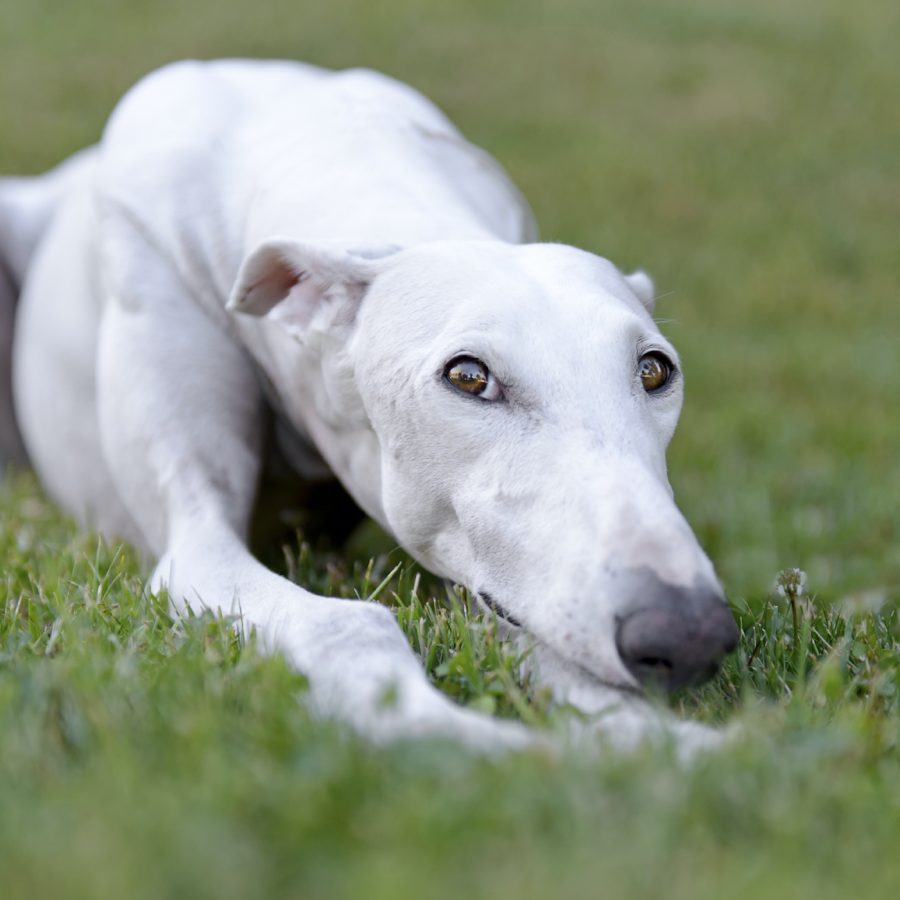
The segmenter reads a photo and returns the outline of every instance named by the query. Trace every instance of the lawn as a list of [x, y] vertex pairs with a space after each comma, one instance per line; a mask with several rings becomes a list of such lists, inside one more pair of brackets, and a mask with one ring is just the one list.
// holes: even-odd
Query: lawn
[[[454, 0], [429, 6], [409, 0], [334, 3], [193, 1], [7, 0], [0, 11], [0, 173], [37, 172], [97, 137], [115, 98], [142, 73], [171, 58], [233, 55], [296, 57], [332, 66], [369, 65], [409, 80], [437, 101], [471, 138], [501, 159], [534, 206], [545, 240], [569, 241], [656, 276], [663, 327], [679, 348], [686, 372], [687, 405], [669, 457], [676, 497], [718, 567], [743, 628], [742, 646], [716, 682], [672, 701], [681, 714], [741, 724], [742, 738], [726, 750], [685, 770], [662, 749], [595, 759], [533, 755], [485, 761], [436, 742], [376, 750], [336, 727], [310, 718], [303, 705], [303, 678], [235, 642], [226, 624], [205, 618], [173, 623], [162, 600], [144, 596], [140, 563], [127, 547], [104, 546], [56, 513], [29, 476], [0, 485], [0, 891], [3, 898], [458, 898], [834, 898], [900, 896], [900, 355], [897, 348], [900, 205], [900, 6], [890, 0], [767, 0], [739, 5], [717, 0]], [[511, 654], [496, 643], [490, 621], [469, 621], [439, 584], [403, 569], [382, 589], [439, 684], [464, 703], [542, 723], [562, 715], [516, 684]], [[286, 570], [317, 589], [353, 596], [395, 570], [397, 553], [315, 552], [298, 541], [272, 551]], [[796, 566], [807, 574], [803, 596], [773, 590], [779, 572]]]

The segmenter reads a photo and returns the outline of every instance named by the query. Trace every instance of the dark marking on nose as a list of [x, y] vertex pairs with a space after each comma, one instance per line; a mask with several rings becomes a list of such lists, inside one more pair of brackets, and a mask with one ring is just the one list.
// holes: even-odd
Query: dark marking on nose
[[632, 675], [643, 685], [671, 691], [704, 681], [716, 674], [723, 657], [735, 649], [739, 638], [737, 625], [721, 593], [707, 585], [697, 585], [691, 588], [670, 585], [642, 572], [639, 592], [633, 595], [632, 609], [617, 621], [616, 646], [623, 663]]

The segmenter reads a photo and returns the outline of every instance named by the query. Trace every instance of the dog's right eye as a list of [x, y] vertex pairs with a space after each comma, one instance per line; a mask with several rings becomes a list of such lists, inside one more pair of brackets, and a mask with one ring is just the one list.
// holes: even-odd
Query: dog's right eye
[[444, 370], [444, 378], [452, 387], [461, 392], [485, 400], [494, 400], [499, 398], [500, 394], [499, 386], [495, 378], [484, 363], [474, 357], [464, 355], [456, 357], [447, 363]]

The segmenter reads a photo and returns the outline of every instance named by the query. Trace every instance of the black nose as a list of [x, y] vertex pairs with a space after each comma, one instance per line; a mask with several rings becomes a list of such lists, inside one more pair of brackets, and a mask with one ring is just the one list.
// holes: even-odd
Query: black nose
[[722, 658], [736, 648], [739, 636], [737, 625], [722, 596], [710, 588], [687, 589], [666, 584], [655, 579], [648, 584], [645, 578], [642, 592], [636, 599], [634, 610], [619, 620], [616, 635], [616, 645], [620, 656], [627, 669], [642, 684], [670, 691], [706, 680], [716, 673]]

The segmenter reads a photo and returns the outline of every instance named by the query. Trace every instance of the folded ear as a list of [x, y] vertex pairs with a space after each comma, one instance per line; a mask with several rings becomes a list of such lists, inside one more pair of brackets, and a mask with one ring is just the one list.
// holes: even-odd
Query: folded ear
[[655, 286], [650, 276], [644, 271], [639, 269], [632, 273], [624, 275], [626, 282], [648, 312], [652, 313], [654, 308], [655, 294]]
[[326, 245], [311, 245], [283, 238], [272, 238], [263, 242], [243, 260], [227, 305], [228, 310], [256, 316], [269, 316], [299, 331], [309, 325], [315, 315], [327, 305], [332, 308], [334, 322], [349, 323], [355, 318], [360, 302], [379, 269], [377, 258], [394, 252], [397, 248], [366, 248], [353, 251]]

